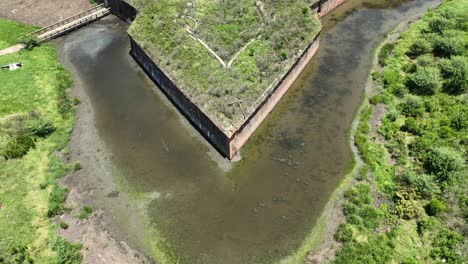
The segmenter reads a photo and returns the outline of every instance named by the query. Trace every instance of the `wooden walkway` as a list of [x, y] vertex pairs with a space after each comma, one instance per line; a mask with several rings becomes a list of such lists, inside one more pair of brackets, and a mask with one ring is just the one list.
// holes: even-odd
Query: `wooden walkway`
[[30, 34], [37, 37], [40, 42], [44, 42], [62, 35], [68, 32], [87, 24], [99, 19], [111, 13], [108, 8], [105, 8], [103, 4], [94, 7], [71, 17], [65, 19], [57, 23], [48, 26], [33, 32]]

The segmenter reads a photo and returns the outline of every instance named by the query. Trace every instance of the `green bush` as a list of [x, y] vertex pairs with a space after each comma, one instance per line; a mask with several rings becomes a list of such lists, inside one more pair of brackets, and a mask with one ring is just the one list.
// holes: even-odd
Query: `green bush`
[[463, 236], [444, 227], [433, 241], [432, 248], [430, 255], [432, 258], [438, 261], [442, 261], [448, 263], [463, 263], [462, 257], [456, 253], [456, 249], [458, 245], [464, 241]]
[[338, 228], [338, 229], [335, 235], [334, 236], [335, 240], [341, 242], [345, 242], [352, 241], [353, 239], [353, 230], [352, 225], [345, 223], [346, 224], [341, 224]]
[[426, 54], [421, 56], [420, 55], [417, 59], [417, 63], [419, 67], [420, 66], [425, 67], [433, 65], [434, 61], [434, 57], [430, 54]]
[[420, 217], [423, 213], [423, 208], [418, 204], [417, 199], [417, 193], [412, 189], [403, 189], [396, 192], [393, 198], [394, 204], [394, 213], [403, 219], [407, 219], [407, 220], [416, 218]]
[[385, 65], [385, 62], [389, 56], [392, 52], [395, 46], [395, 44], [393, 43], [385, 43], [387, 44], [383, 45], [378, 56], [378, 63], [383, 66]]
[[35, 147], [35, 142], [33, 138], [31, 136], [27, 135], [20, 135], [14, 140], [8, 142], [3, 152], [3, 156], [7, 159], [11, 159], [20, 158], [27, 154], [28, 150]]
[[45, 137], [55, 131], [55, 127], [51, 122], [41, 119], [31, 119], [26, 122], [26, 123], [24, 128], [26, 133], [35, 135], [39, 137]]
[[375, 105], [382, 102], [382, 97], [379, 95], [376, 95], [372, 96], [370, 99], [369, 97], [369, 102], [373, 105]]
[[59, 224], [60, 228], [64, 229], [68, 229], [69, 225], [65, 222], [64, 221], [60, 221]]
[[431, 43], [427, 40], [422, 38], [418, 38], [413, 42], [409, 48], [408, 52], [406, 54], [411, 57], [414, 58], [420, 56], [420, 55], [432, 52], [432, 43]]
[[446, 80], [444, 84], [444, 91], [450, 94], [454, 95], [458, 95], [463, 93], [468, 90], [468, 58], [463, 56], [453, 56], [448, 60], [443, 60], [439, 63], [439, 67], [441, 70], [442, 75]]
[[437, 17], [434, 17], [429, 20], [428, 25], [430, 32], [441, 34], [444, 31], [451, 28], [453, 25], [453, 23], [449, 20], [445, 18], [440, 16], [435, 16]]
[[426, 174], [417, 174], [412, 171], [408, 170], [402, 174], [402, 178], [405, 183], [412, 188], [415, 188], [419, 195], [426, 198], [430, 197], [433, 195], [438, 194], [440, 193], [440, 189], [436, 182], [435, 181], [433, 176]]
[[416, 96], [412, 95], [407, 95], [402, 102], [398, 105], [399, 109], [403, 115], [410, 117], [416, 117], [422, 115], [425, 109], [424, 106], [422, 99]]
[[33, 259], [30, 254], [28, 248], [25, 246], [16, 246], [12, 247], [8, 245], [6, 246], [1, 245], [0, 248], [0, 263], [11, 264], [32, 264], [34, 263]]
[[465, 45], [464, 34], [463, 32], [455, 31], [449, 31], [442, 36], [436, 37], [434, 45], [434, 53], [438, 56], [447, 58], [454, 55], [462, 55], [465, 49]]
[[444, 203], [439, 200], [434, 198], [425, 206], [426, 213], [430, 216], [437, 216], [446, 211], [446, 207]]
[[405, 131], [411, 133], [415, 135], [419, 135], [421, 132], [421, 128], [420, 130], [419, 124], [417, 120], [411, 117], [407, 118], [406, 117], [405, 124], [401, 127], [402, 131]]
[[58, 186], [58, 184], [54, 184], [53, 187], [49, 197], [49, 202], [48, 211], [47, 213], [48, 217], [52, 217], [61, 214], [63, 209], [64, 203], [66, 199], [68, 193], [68, 189]]
[[27, 34], [29, 35], [24, 35], [19, 38], [18, 41], [20, 43], [24, 45], [26, 49], [31, 50], [35, 47], [39, 46], [40, 42], [36, 36]]
[[52, 249], [57, 252], [57, 263], [60, 264], [80, 264], [82, 261], [83, 256], [80, 252], [82, 245], [80, 244], [71, 243], [60, 237], [57, 237], [55, 241], [54, 241], [52, 245]]
[[78, 218], [82, 220], [87, 219], [92, 212], [92, 208], [91, 208], [88, 206], [83, 206], [80, 210], [79, 215], [78, 213]]
[[452, 148], [448, 147], [437, 147], [430, 153], [428, 158], [426, 162], [426, 166], [429, 172], [435, 175], [438, 179], [442, 181], [446, 181], [456, 172], [462, 168], [464, 164], [464, 160], [462, 156], [459, 152]]
[[437, 68], [429, 67], [418, 67], [415, 73], [411, 74], [408, 80], [407, 84], [411, 91], [417, 94], [424, 95], [433, 95], [442, 85], [442, 80], [440, 76], [439, 70]]

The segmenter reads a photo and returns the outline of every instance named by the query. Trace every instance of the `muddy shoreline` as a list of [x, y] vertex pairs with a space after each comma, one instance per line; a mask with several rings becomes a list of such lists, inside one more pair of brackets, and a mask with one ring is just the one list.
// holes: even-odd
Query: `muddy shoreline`
[[[75, 210], [63, 215], [60, 219], [69, 223], [69, 228], [59, 232], [70, 241], [83, 244], [83, 263], [155, 263], [152, 259], [129, 247], [125, 241], [119, 239], [105, 219], [104, 212], [96, 204], [96, 199], [104, 199], [104, 197], [95, 197], [97, 193], [107, 193], [107, 198], [119, 195], [114, 184], [111, 180], [102, 183], [102, 179], [111, 179], [111, 177], [95, 177], [100, 186], [106, 186], [108, 191], [102, 189], [96, 193], [92, 183], [85, 184], [81, 179], [83, 175], [111, 175], [116, 170], [112, 166], [112, 154], [106, 147], [95, 125], [95, 111], [88, 95], [84, 88], [86, 84], [76, 70], [66, 53], [63, 37], [54, 41], [56, 51], [61, 63], [69, 70], [73, 77], [74, 83], [70, 93], [70, 98], [77, 98], [80, 102], [76, 107], [74, 126], [69, 145], [69, 160], [80, 163], [82, 169], [72, 173], [61, 179], [60, 183], [70, 190], [66, 203], [67, 207], [75, 208], [80, 204], [90, 205], [94, 211], [87, 220], [81, 221], [73, 217]], [[105, 19], [106, 23], [123, 24], [116, 18], [111, 17]]]

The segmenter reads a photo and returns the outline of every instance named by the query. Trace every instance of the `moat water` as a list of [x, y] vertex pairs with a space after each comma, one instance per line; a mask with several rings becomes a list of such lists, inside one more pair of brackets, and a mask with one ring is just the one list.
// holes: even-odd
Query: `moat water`
[[[305, 71], [241, 152], [242, 160], [235, 163], [226, 162], [209, 146], [147, 78], [129, 56], [129, 43], [125, 31], [127, 26], [116, 19], [98, 22], [65, 37], [59, 43], [92, 103], [95, 128], [109, 153], [114, 173], [98, 175], [83, 175], [80, 183], [84, 192], [94, 197], [93, 206], [104, 209], [106, 221], [116, 238], [128, 241], [130, 245], [162, 262], [177, 258], [183, 263], [271, 263], [280, 260], [297, 250], [314, 226], [331, 194], [352, 166], [353, 158], [349, 141], [349, 132], [353, 118], [362, 98], [375, 47], [397, 24], [435, 5], [439, 0], [390, 1], [350, 0], [324, 19], [320, 47], [317, 54]], [[115, 188], [109, 194], [107, 186], [110, 181]]]

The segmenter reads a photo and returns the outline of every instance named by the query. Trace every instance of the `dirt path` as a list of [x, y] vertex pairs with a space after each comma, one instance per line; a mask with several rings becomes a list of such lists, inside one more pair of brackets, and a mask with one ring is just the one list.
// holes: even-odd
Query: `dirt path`
[[92, 5], [89, 0], [59, 0], [61, 1], [53, 0], [0, 0], [0, 17], [32, 25], [41, 26], [46, 26], [62, 20], [92, 7]]
[[19, 51], [25, 47], [23, 44], [16, 44], [18, 45], [14, 45], [4, 49], [0, 50], [0, 56], [9, 54], [14, 53]]

